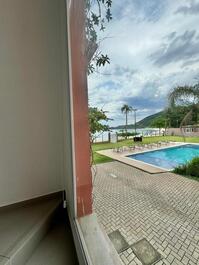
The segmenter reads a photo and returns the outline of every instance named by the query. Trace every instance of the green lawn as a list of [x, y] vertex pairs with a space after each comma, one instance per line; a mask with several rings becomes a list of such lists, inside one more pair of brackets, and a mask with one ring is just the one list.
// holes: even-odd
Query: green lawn
[[[96, 164], [108, 162], [112, 161], [112, 159], [110, 158], [96, 153], [96, 151], [114, 148], [115, 147], [128, 146], [134, 144], [132, 139], [130, 140], [124, 140], [119, 142], [115, 144], [109, 143], [96, 143], [92, 145], [93, 155], [95, 165]], [[154, 143], [160, 141], [169, 141], [184, 142], [184, 141], [183, 137], [171, 136], [158, 136], [156, 137], [147, 137], [143, 138], [143, 144]], [[199, 143], [199, 137], [187, 137], [186, 139], [186, 143], [187, 142]]]

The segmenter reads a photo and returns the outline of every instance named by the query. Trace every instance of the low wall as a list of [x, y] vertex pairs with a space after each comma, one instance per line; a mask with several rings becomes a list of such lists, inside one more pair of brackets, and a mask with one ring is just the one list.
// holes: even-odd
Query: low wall
[[182, 136], [191, 137], [199, 137], [199, 132], [190, 132], [182, 133], [181, 129], [179, 128], [170, 128], [166, 130], [166, 135]]

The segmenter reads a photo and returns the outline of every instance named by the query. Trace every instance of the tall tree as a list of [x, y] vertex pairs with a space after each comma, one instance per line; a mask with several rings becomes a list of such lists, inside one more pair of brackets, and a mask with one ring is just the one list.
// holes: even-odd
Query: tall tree
[[169, 99], [170, 107], [171, 109], [175, 109], [177, 106], [181, 106], [188, 107], [188, 111], [185, 115], [181, 122], [180, 126], [182, 129], [182, 126], [186, 125], [189, 120], [190, 122], [191, 118], [196, 124], [198, 121], [199, 101], [199, 83], [195, 84], [197, 85], [191, 86], [179, 86], [174, 88], [173, 90], [169, 95]]
[[127, 134], [128, 120], [128, 115], [131, 111], [132, 113], [133, 108], [130, 106], [126, 104], [124, 104], [121, 109], [121, 112], [125, 114], [125, 125], [126, 137], [125, 137], [127, 140]]
[[166, 124], [173, 128], [180, 128], [180, 125], [184, 118], [186, 114], [190, 111], [192, 107], [190, 106], [176, 106], [174, 107], [169, 107], [166, 109], [165, 110], [164, 115], [165, 117], [169, 122]]
[[159, 136], [161, 133], [161, 128], [165, 128], [165, 122], [166, 122], [164, 117], [161, 117], [154, 119], [151, 124], [151, 127], [154, 128], [158, 128], [159, 130]]

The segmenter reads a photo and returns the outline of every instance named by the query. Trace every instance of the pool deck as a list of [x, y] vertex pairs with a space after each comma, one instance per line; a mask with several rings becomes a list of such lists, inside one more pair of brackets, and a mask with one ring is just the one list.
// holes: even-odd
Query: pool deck
[[128, 150], [121, 152], [117, 152], [113, 150], [115, 149], [110, 149], [99, 151], [97, 153], [111, 158], [114, 160], [118, 161], [144, 171], [151, 174], [155, 174], [162, 173], [170, 171], [156, 166], [154, 166], [152, 165], [141, 161], [130, 158], [127, 157], [127, 156], [141, 153], [159, 150], [163, 149], [168, 148], [185, 145], [189, 144], [193, 144], [194, 143], [190, 143], [174, 142], [175, 143], [170, 143], [166, 145], [162, 145], [161, 147], [155, 148], [147, 148], [139, 149], [131, 150], [133, 151]]

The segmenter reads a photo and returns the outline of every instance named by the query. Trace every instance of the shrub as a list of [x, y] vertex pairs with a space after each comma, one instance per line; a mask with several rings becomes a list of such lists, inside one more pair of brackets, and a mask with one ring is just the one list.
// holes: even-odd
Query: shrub
[[186, 173], [187, 165], [185, 164], [183, 165], [181, 165], [177, 167], [173, 170], [174, 173], [182, 175], [186, 175]]
[[190, 175], [195, 177], [199, 177], [199, 157], [194, 158], [190, 163], [188, 163], [187, 171], [187, 175]]
[[173, 172], [179, 174], [184, 175], [191, 176], [199, 178], [199, 157], [195, 157], [197, 158], [193, 158], [190, 162], [187, 162], [186, 164], [176, 167]]

